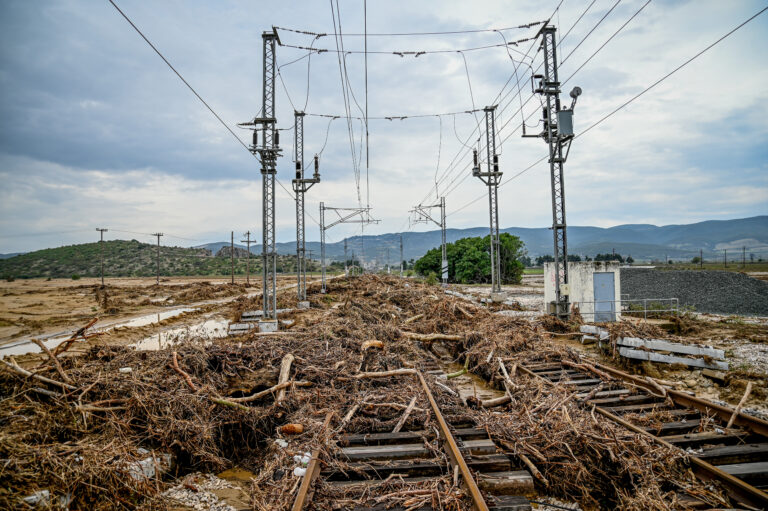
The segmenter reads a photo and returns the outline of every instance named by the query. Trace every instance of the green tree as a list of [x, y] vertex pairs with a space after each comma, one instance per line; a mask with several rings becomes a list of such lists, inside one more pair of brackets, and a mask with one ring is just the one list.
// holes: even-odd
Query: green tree
[[[447, 245], [448, 269], [448, 277], [450, 282], [467, 283], [489, 283], [491, 279], [490, 248], [490, 236], [482, 238], [463, 238]], [[520, 239], [507, 233], [501, 233], [499, 240], [500, 270], [501, 283], [520, 283], [522, 277], [523, 265], [521, 260], [525, 255], [524, 245]], [[421, 275], [429, 275], [429, 273], [441, 274], [441, 248], [437, 247], [430, 250], [414, 264], [414, 270]]]

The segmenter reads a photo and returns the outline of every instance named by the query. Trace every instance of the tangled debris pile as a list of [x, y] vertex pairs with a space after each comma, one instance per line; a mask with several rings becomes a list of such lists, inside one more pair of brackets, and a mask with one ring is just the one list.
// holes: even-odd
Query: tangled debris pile
[[[214, 472], [237, 466], [253, 472], [248, 494], [253, 509], [288, 509], [295, 498], [308, 453], [319, 452], [326, 471], [344, 472], [356, 469], [339, 455], [338, 433], [433, 429], [434, 418], [413, 378], [397, 375], [400, 369], [417, 368], [427, 360], [445, 363], [453, 357], [466, 358], [470, 370], [500, 384], [498, 359], [511, 363], [555, 357], [577, 361], [576, 355], [547, 341], [551, 325], [495, 315], [487, 309], [444, 294], [440, 288], [392, 277], [368, 276], [330, 281], [326, 295], [314, 284], [308, 289], [314, 308], [296, 314], [293, 329], [275, 336], [249, 335], [210, 342], [203, 339], [170, 349], [139, 351], [123, 347], [99, 346], [80, 356], [52, 358], [33, 370], [33, 377], [16, 366], [0, 372], [0, 456], [5, 462], [0, 489], [0, 507], [17, 508], [22, 498], [44, 491], [78, 509], [164, 507], [179, 479], [196, 472]], [[727, 503], [718, 492], [692, 479], [684, 457], [594, 417], [561, 388], [545, 388], [533, 381], [520, 381], [507, 389], [512, 404], [489, 411], [464, 407], [447, 385], [428, 377], [435, 399], [446, 417], [485, 427], [519, 467], [538, 474], [537, 488], [549, 495], [604, 509], [682, 509], [672, 490], [684, 490], [715, 505]], [[315, 509], [336, 509], [364, 505], [469, 509], [469, 500], [451, 473], [424, 481], [406, 483], [395, 478], [375, 487], [348, 487], [316, 482], [313, 503]], [[430, 456], [446, 465], [446, 456], [436, 437], [423, 439]], [[279, 296], [280, 306], [291, 306], [293, 290]], [[367, 378], [370, 372], [395, 374], [392, 378]], [[257, 304], [244, 300], [232, 306], [236, 309]]]

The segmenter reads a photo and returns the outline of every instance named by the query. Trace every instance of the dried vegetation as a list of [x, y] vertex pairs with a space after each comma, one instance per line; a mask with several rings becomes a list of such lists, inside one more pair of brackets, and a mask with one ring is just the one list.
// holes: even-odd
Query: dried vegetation
[[[314, 309], [293, 315], [297, 322], [287, 335], [193, 342], [154, 352], [137, 352], [129, 348], [100, 346], [78, 357], [60, 357], [61, 371], [47, 361], [34, 372], [60, 382], [62, 370], [71, 383], [49, 385], [5, 367], [0, 373], [0, 455], [4, 464], [0, 476], [0, 508], [18, 508], [19, 499], [46, 488], [54, 498], [69, 500], [72, 509], [161, 508], [166, 505], [158, 496], [172, 476], [239, 466], [254, 473], [248, 492], [254, 509], [288, 509], [301, 479], [293, 475], [295, 457], [319, 448], [325, 471], [345, 472], [353, 469], [338, 457], [338, 432], [392, 431], [401, 421], [404, 410], [415, 396], [415, 407], [400, 428], [434, 430], [434, 420], [417, 380], [410, 376], [373, 379], [353, 377], [363, 372], [379, 372], [414, 367], [447, 354], [467, 363], [469, 369], [503, 388], [499, 374], [499, 358], [511, 369], [517, 364], [560, 359], [578, 361], [578, 356], [549, 342], [547, 332], [568, 327], [551, 321], [533, 322], [496, 315], [484, 308], [444, 294], [440, 288], [389, 277], [368, 276], [330, 281], [327, 295], [320, 295], [317, 283], [309, 287]], [[518, 373], [509, 391], [512, 403], [490, 410], [466, 408], [441, 385], [430, 386], [447, 419], [485, 427], [499, 446], [511, 454], [519, 467], [538, 471], [537, 488], [544, 494], [578, 501], [590, 509], [684, 509], [676, 500], [676, 491], [698, 496], [714, 506], [727, 505], [719, 492], [692, 479], [685, 457], [620, 428], [585, 409], [562, 387], [549, 388]], [[467, 496], [449, 475], [410, 485], [394, 478], [374, 488], [340, 487], [319, 480], [313, 500], [316, 509], [337, 509], [376, 504], [468, 509]], [[135, 473], [137, 464], [147, 453], [172, 455], [175, 463], [164, 479]], [[292, 355], [288, 384], [276, 390], [281, 366]], [[447, 461], [434, 436], [424, 440], [435, 460]], [[259, 306], [258, 300], [242, 299], [233, 304], [233, 314]], [[304, 433], [291, 436], [280, 431], [286, 424], [302, 424]], [[280, 306], [293, 306], [292, 291], [280, 295]], [[329, 427], [322, 427], [329, 411], [333, 413]]]

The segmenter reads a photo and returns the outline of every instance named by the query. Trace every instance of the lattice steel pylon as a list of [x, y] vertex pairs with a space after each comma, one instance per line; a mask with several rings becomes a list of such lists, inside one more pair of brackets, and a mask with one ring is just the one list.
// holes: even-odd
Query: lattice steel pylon
[[481, 171], [477, 150], [473, 153], [474, 163], [472, 171], [473, 176], [477, 177], [487, 185], [489, 197], [490, 232], [490, 248], [492, 293], [501, 292], [500, 255], [498, 207], [498, 187], [503, 173], [499, 171], [498, 156], [496, 152], [495, 111], [497, 105], [484, 107], [486, 130], [486, 155], [487, 171]]
[[[424, 205], [419, 205], [414, 207], [410, 212], [413, 216], [411, 220], [412, 223], [433, 222], [441, 228], [441, 246], [442, 250], [441, 265], [441, 275], [443, 287], [447, 286], [448, 278], [448, 264], [447, 255], [446, 232], [446, 218], [445, 197], [440, 197], [440, 204]], [[429, 211], [434, 208], [440, 208], [440, 221], [435, 220]], [[402, 237], [401, 239], [401, 260], [402, 258]]]
[[305, 224], [305, 209], [304, 194], [315, 184], [320, 182], [319, 167], [319, 158], [315, 154], [314, 161], [314, 173], [311, 179], [304, 178], [304, 112], [294, 111], [295, 122], [294, 129], [295, 138], [294, 149], [294, 158], [296, 169], [296, 177], [292, 181], [293, 189], [296, 195], [297, 278], [298, 301], [306, 301], [306, 263]]
[[551, 312], [562, 318], [567, 318], [570, 314], [567, 237], [564, 176], [563, 166], [567, 158], [574, 135], [573, 128], [573, 112], [577, 99], [581, 92], [580, 87], [574, 87], [570, 94], [572, 101], [570, 108], [562, 109], [559, 96], [561, 92], [558, 71], [556, 36], [556, 27], [545, 24], [539, 32], [542, 38], [540, 48], [544, 58], [544, 74], [531, 76], [533, 92], [544, 96], [545, 102], [543, 113], [544, 130], [539, 135], [527, 135], [523, 124], [523, 137], [541, 137], [548, 143], [551, 184], [555, 276], [555, 300]]
[[[377, 224], [381, 221], [372, 219], [370, 215], [371, 207], [345, 208], [340, 208], [325, 206], [325, 202], [320, 202], [320, 223], [321, 245], [321, 275], [322, 285], [321, 292], [326, 293], [326, 275], [325, 252], [326, 246], [325, 239], [327, 230], [339, 224], [344, 223], [373, 224]], [[325, 211], [331, 211], [335, 213], [338, 218], [329, 224], [325, 224]], [[356, 218], [359, 214], [359, 218], [355, 219]]]
[[[279, 133], [276, 126], [275, 107], [275, 80], [276, 44], [280, 43], [277, 31], [263, 31], [263, 77], [261, 117], [256, 117], [251, 122], [239, 124], [243, 126], [254, 126], [253, 143], [250, 148], [252, 153], [258, 155], [261, 163], [262, 185], [262, 217], [263, 221], [262, 238], [262, 276], [263, 318], [276, 320], [276, 274], [277, 256], [275, 248], [275, 182], [277, 157], [282, 153], [279, 147]], [[258, 131], [262, 131], [261, 145], [258, 144]]]

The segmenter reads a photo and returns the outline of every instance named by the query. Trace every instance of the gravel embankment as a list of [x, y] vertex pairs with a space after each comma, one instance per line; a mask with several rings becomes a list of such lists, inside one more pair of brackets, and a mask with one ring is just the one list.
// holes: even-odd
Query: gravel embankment
[[697, 312], [768, 316], [768, 282], [755, 279], [741, 273], [724, 271], [666, 270], [635, 268], [621, 268], [621, 293], [631, 299], [658, 298], [678, 298], [681, 306], [692, 306]]

